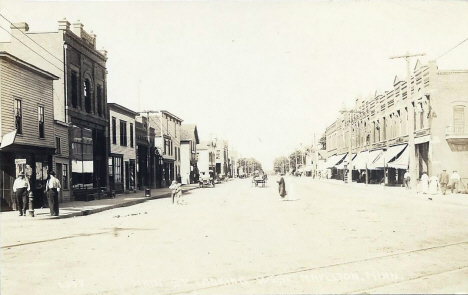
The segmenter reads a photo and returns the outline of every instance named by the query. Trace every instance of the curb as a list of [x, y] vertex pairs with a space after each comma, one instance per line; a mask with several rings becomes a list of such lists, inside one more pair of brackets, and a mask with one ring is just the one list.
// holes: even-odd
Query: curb
[[[65, 215], [61, 215], [53, 217], [46, 218], [43, 220], [58, 219], [63, 219], [81, 216], [85, 216], [105, 211], [117, 208], [126, 207], [142, 203], [148, 201], [158, 199], [167, 198], [171, 198], [171, 192], [162, 194], [134, 200], [126, 201], [122, 203], [110, 205], [105, 207], [92, 209], [87, 209], [77, 212], [72, 213]], [[198, 187], [191, 187], [189, 188], [183, 189], [183, 192], [189, 191], [191, 190], [198, 189]]]

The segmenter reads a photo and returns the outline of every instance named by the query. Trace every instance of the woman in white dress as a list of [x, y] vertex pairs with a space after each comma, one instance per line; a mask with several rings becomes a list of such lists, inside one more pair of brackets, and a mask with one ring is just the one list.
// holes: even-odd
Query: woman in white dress
[[425, 171], [424, 173], [423, 171], [423, 175], [421, 177], [422, 192], [423, 194], [427, 194], [429, 189], [429, 178]]

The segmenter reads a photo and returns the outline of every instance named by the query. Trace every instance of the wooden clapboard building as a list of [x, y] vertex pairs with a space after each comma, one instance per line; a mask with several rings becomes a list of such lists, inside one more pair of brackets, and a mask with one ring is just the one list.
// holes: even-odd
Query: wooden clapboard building
[[0, 175], [0, 182], [2, 202], [2, 210], [9, 209], [16, 209], [15, 199], [12, 190], [14, 180], [20, 172], [25, 173], [29, 181], [36, 200], [35, 205], [42, 206], [43, 192], [48, 170], [52, 167], [52, 157], [55, 153], [53, 86], [53, 81], [58, 79], [58, 77], [18, 58], [11, 54], [3, 51], [0, 55], [0, 136], [1, 144]]

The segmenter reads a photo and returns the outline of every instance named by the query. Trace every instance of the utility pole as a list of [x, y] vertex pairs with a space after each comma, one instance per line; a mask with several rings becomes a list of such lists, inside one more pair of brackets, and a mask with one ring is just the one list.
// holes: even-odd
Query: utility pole
[[416, 172], [416, 156], [415, 152], [414, 131], [414, 113], [415, 109], [413, 105], [413, 97], [411, 93], [411, 74], [410, 67], [411, 57], [423, 56], [427, 53], [411, 54], [407, 52], [405, 55], [397, 56], [390, 57], [390, 59], [405, 58], [407, 65], [407, 98], [406, 96], [407, 101], [407, 105], [409, 114], [408, 115], [409, 119], [408, 144], [410, 151], [409, 171], [410, 173], [410, 186], [411, 188], [415, 187], [417, 177]]

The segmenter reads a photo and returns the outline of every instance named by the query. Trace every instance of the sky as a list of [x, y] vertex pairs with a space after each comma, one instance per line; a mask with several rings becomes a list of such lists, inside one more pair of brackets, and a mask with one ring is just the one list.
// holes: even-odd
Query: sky
[[[449, 50], [468, 38], [468, 1], [286, 1], [282, 2], [250, 1], [167, 1], [50, 1], [0, 0], [0, 13], [12, 22], [27, 22], [31, 31], [57, 31], [58, 21], [66, 17], [71, 24], [79, 20], [84, 24], [84, 29], [97, 35], [97, 48], [108, 50], [108, 102], [115, 102], [136, 111], [149, 110], [166, 110], [183, 119], [185, 123], [196, 124], [201, 141], [217, 138], [228, 140], [231, 148], [238, 151], [242, 157], [253, 157], [262, 162], [264, 168], [271, 169], [275, 157], [284, 156], [305, 145], [310, 145], [324, 133], [326, 127], [337, 118], [343, 105], [352, 106], [356, 98], [373, 96], [376, 90], [391, 90], [395, 76], [406, 79], [406, 62], [402, 59], [390, 59], [391, 56], [413, 53], [427, 53], [420, 59], [423, 64], [436, 58], [440, 69], [468, 69], [468, 40], [443, 56]], [[0, 41], [9, 41], [10, 35], [0, 29]], [[9, 28], [9, 23], [2, 17], [0, 27]]]

